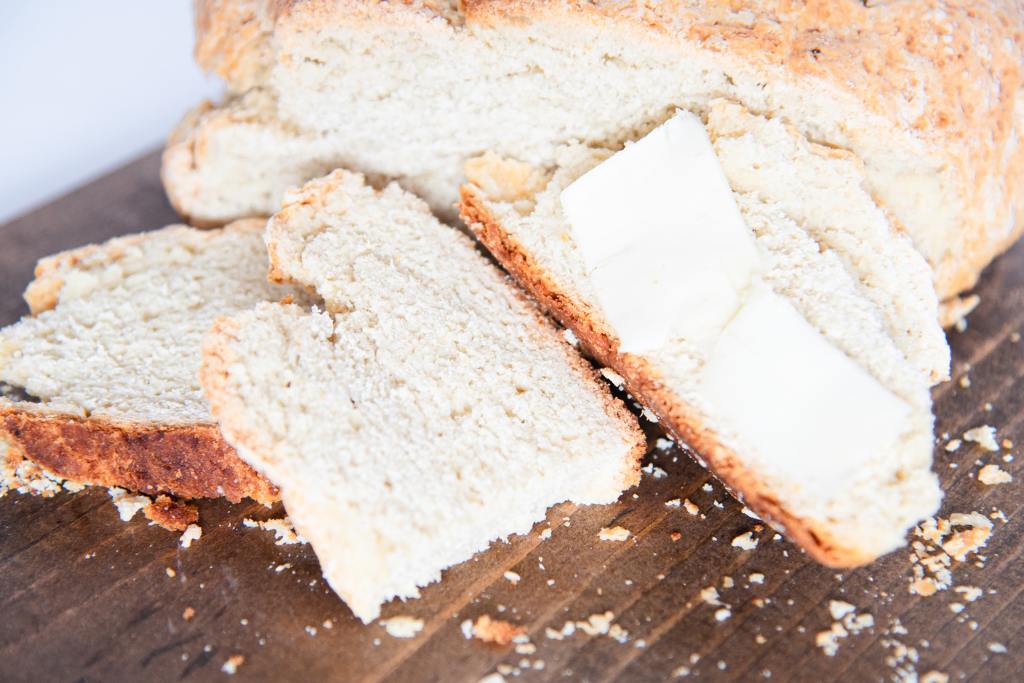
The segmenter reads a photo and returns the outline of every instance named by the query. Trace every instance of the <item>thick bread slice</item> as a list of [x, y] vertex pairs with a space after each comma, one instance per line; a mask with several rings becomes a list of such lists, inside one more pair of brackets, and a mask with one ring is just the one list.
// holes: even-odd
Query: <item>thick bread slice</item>
[[544, 316], [459, 232], [436, 221], [423, 202], [393, 185], [376, 192], [359, 175], [337, 171], [292, 193], [267, 228], [272, 277], [312, 287], [323, 297], [327, 312], [271, 303], [218, 322], [206, 343], [201, 380], [226, 437], [250, 463], [278, 485], [291, 519], [316, 551], [328, 582], [363, 621], [376, 619], [382, 603], [394, 597], [412, 598], [447, 567], [465, 560], [497, 538], [528, 531], [555, 502], [609, 503], [637, 481], [645, 441], [634, 419]]
[[0, 382], [22, 389], [28, 400], [0, 399], [0, 431], [15, 447], [13, 451], [58, 475], [76, 481], [148, 492], [164, 492], [186, 498], [223, 496], [236, 501], [247, 496], [265, 503], [276, 499], [276, 489], [235, 454], [213, 422], [198, 381], [202, 337], [217, 316], [251, 308], [258, 302], [298, 294], [298, 289], [266, 283], [267, 258], [262, 239], [263, 220], [240, 221], [218, 231], [202, 231], [184, 226], [171, 226], [61, 253], [41, 260], [25, 296], [34, 315], [0, 330]]
[[442, 213], [450, 212], [465, 161], [488, 149], [550, 170], [565, 143], [612, 147], [650, 131], [680, 107], [704, 115], [711, 99], [724, 98], [786, 123], [808, 140], [848, 153], [860, 161], [871, 198], [906, 230], [932, 267], [941, 300], [970, 287], [983, 267], [1024, 230], [1024, 46], [1024, 3], [993, 0], [937, 5], [931, 0], [888, 2], [755, 0], [748, 2], [501, 0], [380, 2], [365, 0], [248, 0], [243, 3], [199, 0], [196, 56], [202, 65], [227, 79], [231, 97], [225, 106], [184, 122], [168, 145], [163, 177], [177, 208], [198, 221], [222, 221], [241, 214], [275, 212], [282, 192], [298, 178], [332, 165], [396, 178]]
[[[623, 376], [630, 391], [659, 415], [668, 428], [696, 449], [711, 468], [756, 512], [780, 525], [818, 560], [837, 567], [862, 564], [901, 545], [907, 528], [934, 511], [941, 496], [930, 468], [932, 450], [930, 385], [948, 372], [949, 353], [937, 321], [936, 300], [923, 259], [880, 213], [872, 217], [857, 214], [877, 210], [862, 191], [846, 156], [808, 148], [776, 122], [746, 113], [727, 103], [710, 104], [707, 127], [720, 162], [767, 269], [764, 280], [831, 343], [912, 408], [900, 442], [890, 450], [872, 454], [863, 468], [827, 491], [814, 471], [799, 478], [765, 457], [755, 442], [708, 402], [698, 378], [706, 357], [682, 343], [639, 355], [619, 352], [617, 335], [604, 318], [558, 199], [563, 188], [608, 157], [609, 152], [574, 146], [561, 151], [562, 166], [548, 176], [524, 164], [488, 155], [468, 165], [467, 173], [475, 183], [463, 187], [462, 216], [497, 259], [550, 311], [576, 334], [590, 354]], [[788, 178], [785, 170], [811, 165], [817, 170], [812, 178]], [[821, 443], [822, 459], [827, 462], [829, 443]], [[756, 150], [757, 165], [748, 164], [750, 149]], [[796, 195], [809, 198], [807, 205], [795, 200]]]

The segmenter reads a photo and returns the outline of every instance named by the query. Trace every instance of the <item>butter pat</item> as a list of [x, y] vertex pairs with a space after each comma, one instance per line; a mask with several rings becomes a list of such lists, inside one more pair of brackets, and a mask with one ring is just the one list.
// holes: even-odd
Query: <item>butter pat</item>
[[768, 464], [773, 474], [789, 481], [804, 482], [819, 495], [833, 495], [851, 480], [867, 460], [896, 450], [911, 418], [910, 406], [894, 395], [811, 326], [788, 301], [762, 283], [755, 283], [748, 300], [722, 333], [699, 375], [699, 392], [711, 411], [732, 431], [740, 435]]
[[561, 205], [606, 321], [617, 331], [621, 352], [640, 353], [664, 347], [673, 339], [685, 339], [698, 346], [717, 336], [727, 321], [737, 312], [758, 265], [756, 247], [740, 213], [702, 122], [690, 112], [681, 112], [643, 138], [631, 144], [576, 180], [560, 194]]
[[684, 340], [702, 363], [690, 379], [715, 431], [732, 435], [750, 450], [739, 455], [761, 476], [794, 482], [812, 495], [836, 496], [868, 462], [896, 454], [912, 431], [912, 408], [826, 339], [791, 304], [763, 281], [755, 237], [745, 222], [700, 119], [682, 111], [660, 127], [586, 173], [561, 193], [561, 204], [602, 314], [619, 340], [619, 352], [649, 355]]

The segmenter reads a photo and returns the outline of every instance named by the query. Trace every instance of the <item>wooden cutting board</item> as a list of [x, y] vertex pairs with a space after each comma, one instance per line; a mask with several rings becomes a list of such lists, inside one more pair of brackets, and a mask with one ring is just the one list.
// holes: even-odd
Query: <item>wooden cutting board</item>
[[[275, 546], [272, 533], [241, 526], [243, 518], [280, 518], [282, 510], [210, 500], [200, 504], [203, 539], [181, 549], [177, 536], [138, 519], [123, 524], [104, 489], [44, 498], [12, 493], [0, 501], [0, 681], [140, 681], [223, 680], [222, 664], [233, 655], [244, 655], [237, 679], [283, 681], [474, 681], [500, 670], [508, 680], [664, 681], [677, 676], [708, 680], [882, 681], [911, 671], [948, 673], [949, 680], [1008, 681], [1024, 677], [1024, 536], [1021, 446], [993, 454], [970, 442], [950, 453], [942, 446], [968, 429], [986, 424], [997, 427], [999, 437], [1024, 445], [1024, 344], [1017, 335], [1024, 318], [1024, 247], [1018, 247], [991, 266], [978, 290], [982, 300], [966, 331], [949, 333], [954, 353], [953, 381], [935, 389], [937, 424], [936, 466], [947, 494], [942, 513], [1002, 511], [986, 547], [952, 566], [954, 586], [981, 588], [981, 597], [949, 589], [926, 598], [911, 593], [912, 565], [906, 549], [861, 570], [840, 572], [819, 566], [756, 522], [679, 449], [653, 450], [645, 462], [656, 466], [616, 505], [588, 508], [558, 507], [530, 535], [512, 539], [447, 572], [443, 581], [424, 590], [422, 599], [386, 606], [383, 617], [409, 616], [424, 620], [423, 630], [413, 639], [392, 638], [380, 624], [360, 625], [320, 579], [316, 558], [306, 545]], [[7, 324], [26, 312], [20, 298], [37, 258], [58, 250], [176, 221], [158, 183], [158, 155], [152, 154], [0, 229], [0, 323]], [[465, 638], [460, 624], [486, 614], [525, 627], [530, 644], [504, 647]], [[839, 649], [829, 657], [815, 641], [835, 623], [829, 608], [831, 600], [847, 602], [875, 623], [836, 641]], [[545, 634], [610, 611], [612, 633], [588, 635], [583, 628], [557, 639]], [[986, 487], [976, 479], [980, 463], [997, 463], [1016, 477], [1012, 483]], [[626, 542], [598, 541], [598, 530], [618, 524], [632, 533]], [[752, 551], [733, 546], [731, 540], [751, 530], [758, 544]], [[696, 516], [667, 502], [688, 499], [700, 509]], [[707, 604], [700, 591], [713, 586], [722, 605]]]

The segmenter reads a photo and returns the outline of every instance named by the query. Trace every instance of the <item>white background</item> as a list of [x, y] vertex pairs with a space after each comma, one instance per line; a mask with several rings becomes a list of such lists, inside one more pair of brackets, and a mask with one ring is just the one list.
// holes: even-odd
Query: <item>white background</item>
[[192, 62], [193, 33], [191, 0], [0, 0], [0, 130], [4, 139], [0, 155], [0, 222], [6, 221], [162, 144], [168, 132], [188, 109], [204, 97], [215, 99], [221, 88], [216, 79], [204, 76]]

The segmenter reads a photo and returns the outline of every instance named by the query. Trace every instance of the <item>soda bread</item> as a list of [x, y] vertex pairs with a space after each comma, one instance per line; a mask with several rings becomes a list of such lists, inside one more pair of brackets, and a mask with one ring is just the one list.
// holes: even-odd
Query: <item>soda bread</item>
[[183, 226], [171, 226], [57, 254], [40, 261], [24, 296], [34, 314], [0, 331], [0, 383], [21, 388], [24, 400], [0, 398], [0, 434], [11, 443], [10, 458], [26, 458], [62, 477], [82, 482], [151, 493], [163, 492], [186, 498], [223, 496], [236, 501], [247, 496], [264, 503], [277, 499], [276, 489], [235, 454], [214, 423], [198, 382], [201, 340], [217, 316], [251, 308], [257, 303], [299, 293], [294, 288], [266, 283], [267, 258], [262, 239], [263, 220], [239, 221], [220, 230], [202, 231]]
[[376, 192], [357, 174], [338, 171], [291, 192], [266, 229], [272, 279], [307, 286], [322, 295], [326, 310], [268, 303], [217, 322], [205, 345], [201, 381], [225, 435], [242, 457], [276, 484], [297, 531], [313, 545], [329, 583], [363, 621], [375, 620], [387, 599], [417, 597], [419, 588], [440, 578], [441, 570], [468, 559], [494, 540], [527, 531], [557, 502], [609, 503], [637, 481], [645, 442], [636, 421], [545, 317], [463, 235], [432, 217], [425, 203], [392, 184]]
[[[861, 432], [871, 423], [857, 414], [830, 416], [840, 425], [814, 446], [821, 455], [794, 472], [766, 450], [766, 440], [749, 428], [750, 420], [792, 400], [807, 413], [778, 415], [779, 424], [792, 423], [791, 431], [809, 430], [830, 417], [816, 414], [815, 400], [789, 394], [799, 390], [801, 372], [828, 374], [831, 367], [814, 367], [818, 355], [808, 354], [786, 369], [787, 343], [776, 326], [759, 322], [755, 335], [758, 346], [782, 345], [768, 363], [780, 367], [770, 385], [773, 405], [757, 405], [751, 398], [766, 389], [753, 383], [772, 370], [761, 367], [729, 377], [728, 398], [716, 404], [706, 376], [712, 363], [711, 352], [683, 338], [644, 354], [620, 351], [619, 332], [609, 321], [559, 200], [565, 187], [611, 157], [608, 150], [571, 144], [558, 152], [559, 166], [552, 172], [490, 154], [466, 164], [470, 182], [462, 190], [462, 218], [510, 273], [579, 338], [587, 352], [622, 376], [631, 393], [655, 411], [666, 427], [695, 448], [711, 468], [755, 511], [777, 524], [821, 562], [837, 566], [857, 566], [901, 545], [907, 528], [935, 511], [941, 495], [930, 467], [933, 446], [930, 386], [948, 376], [949, 350], [937, 320], [937, 301], [926, 262], [870, 199], [861, 165], [849, 154], [810, 143], [792, 128], [721, 99], [709, 103], [705, 125], [714, 151], [764, 268], [763, 281], [821, 335], [825, 353], [852, 360], [867, 373], [853, 379], [898, 410], [905, 410], [896, 440], [882, 444], [877, 452], [855, 453], [861, 464], [840, 463], [844, 449], [870, 448], [872, 434]], [[688, 317], [701, 316], [702, 304], [696, 303], [685, 312]], [[748, 350], [727, 366], [743, 367]], [[624, 234], [643, 226], [622, 225]], [[633, 282], [618, 283], [628, 292]]]
[[808, 141], [842, 153], [861, 166], [867, 196], [904, 232], [931, 265], [940, 301], [972, 286], [982, 268], [1020, 234], [1024, 207], [1024, 68], [1024, 3], [999, 0], [937, 3], [927, 0], [889, 2], [756, 0], [749, 2], [498, 0], [376, 2], [353, 0], [197, 0], [197, 60], [227, 81], [230, 96], [220, 107], [203, 106], [181, 124], [167, 147], [162, 174], [171, 200], [184, 215], [211, 225], [246, 215], [270, 215], [287, 187], [337, 166], [395, 178], [449, 217], [465, 161], [487, 150], [551, 170], [560, 146], [573, 142], [612, 149], [657, 127], [678, 107], [706, 116], [712, 99], [725, 99], [785, 124]]

